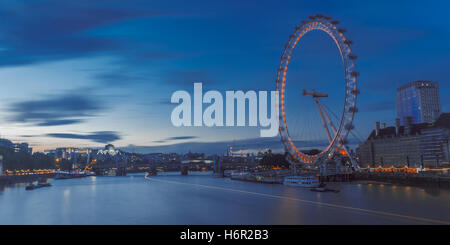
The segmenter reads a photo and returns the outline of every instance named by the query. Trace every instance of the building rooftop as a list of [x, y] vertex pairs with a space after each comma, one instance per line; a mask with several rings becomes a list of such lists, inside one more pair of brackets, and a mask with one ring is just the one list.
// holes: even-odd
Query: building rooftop
[[[422, 129], [431, 128], [450, 128], [450, 113], [442, 113], [438, 119], [433, 123], [428, 123], [412, 124], [410, 127], [410, 134], [413, 135], [420, 134]], [[383, 137], [391, 137], [396, 136], [396, 130], [395, 126], [392, 126], [384, 128], [380, 128], [378, 136], [375, 136], [375, 130], [372, 131], [368, 138], [369, 139], [371, 139]], [[406, 135], [406, 127], [404, 126], [400, 126], [399, 129], [399, 135]]]
[[407, 88], [412, 87], [429, 87], [438, 86], [438, 82], [427, 81], [423, 80], [418, 80], [420, 81], [414, 81], [404, 85], [398, 88], [397, 87], [397, 91], [400, 91]]

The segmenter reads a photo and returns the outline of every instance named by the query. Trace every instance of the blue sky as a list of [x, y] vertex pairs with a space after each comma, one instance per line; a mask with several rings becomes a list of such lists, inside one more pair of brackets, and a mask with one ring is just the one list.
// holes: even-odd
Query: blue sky
[[[101, 146], [108, 142], [123, 147], [131, 145], [163, 150], [161, 146], [190, 142], [237, 142], [256, 142], [260, 128], [249, 127], [233, 128], [174, 128], [170, 121], [170, 113], [174, 106], [169, 103], [171, 94], [180, 89], [192, 91], [194, 82], [203, 82], [204, 90], [274, 90], [276, 72], [282, 50], [294, 28], [310, 15], [323, 13], [341, 21], [340, 25], [348, 30], [345, 36], [354, 41], [353, 52], [359, 56], [356, 64], [361, 75], [359, 81], [361, 95], [358, 100], [359, 112], [355, 119], [356, 128], [363, 139], [367, 136], [377, 120], [393, 125], [395, 114], [395, 88], [414, 80], [431, 80], [440, 82], [442, 110], [450, 111], [449, 87], [450, 71], [450, 21], [448, 17], [449, 2], [445, 1], [170, 1], [80, 1], [34, 0], [30, 1], [1, 1], [0, 10], [2, 17], [0, 37], [0, 76], [1, 80], [0, 129], [1, 136], [16, 141], [27, 141], [38, 150], [63, 146]], [[309, 33], [301, 42], [289, 71], [289, 98], [294, 101], [289, 115], [292, 119], [291, 128], [299, 134], [297, 140], [319, 140], [323, 138], [323, 129], [317, 126], [316, 112], [305, 98], [300, 98], [302, 105], [298, 110], [295, 104], [302, 88], [319, 88], [332, 94], [326, 103], [334, 110], [339, 110], [343, 85], [343, 71], [336, 48], [329, 37], [321, 33]], [[275, 137], [270, 144], [264, 139], [259, 147], [276, 147], [279, 137]], [[187, 150], [186, 143], [178, 149]], [[306, 115], [296, 120], [296, 115]]]

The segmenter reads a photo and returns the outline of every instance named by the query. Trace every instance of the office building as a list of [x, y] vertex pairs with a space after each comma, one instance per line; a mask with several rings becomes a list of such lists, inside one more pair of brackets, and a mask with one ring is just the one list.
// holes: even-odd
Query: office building
[[372, 131], [367, 140], [356, 149], [361, 166], [389, 166], [402, 167], [406, 166], [415, 167], [439, 167], [450, 164], [450, 113], [442, 113], [438, 119], [432, 123], [408, 124], [405, 126], [400, 126], [400, 120], [397, 118], [395, 126], [380, 128], [380, 123], [376, 122], [376, 128]]
[[441, 115], [441, 109], [438, 82], [424, 81], [414, 81], [397, 89], [396, 106], [397, 112], [397, 116], [400, 120], [400, 125], [426, 123], [430, 123], [436, 120]]

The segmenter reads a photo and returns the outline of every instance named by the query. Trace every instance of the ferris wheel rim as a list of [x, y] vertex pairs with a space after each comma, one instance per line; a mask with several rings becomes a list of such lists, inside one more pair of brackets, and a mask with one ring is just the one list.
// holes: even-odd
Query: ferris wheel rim
[[[279, 119], [279, 131], [286, 150], [295, 162], [301, 161], [302, 162], [311, 163], [317, 158], [330, 152], [336, 144], [336, 140], [341, 145], [345, 144], [346, 139], [351, 129], [353, 129], [353, 121], [354, 115], [357, 111], [356, 104], [356, 99], [359, 92], [357, 88], [357, 76], [359, 76], [354, 63], [356, 56], [352, 52], [350, 46], [352, 42], [344, 37], [345, 29], [336, 27], [339, 22], [329, 17], [318, 14], [315, 16], [310, 16], [308, 21], [303, 21], [302, 25], [295, 28], [294, 34], [290, 35], [289, 40], [284, 49], [278, 70], [276, 84], [277, 90], [280, 94], [279, 101], [279, 108], [281, 112]], [[309, 155], [298, 150], [291, 138], [286, 121], [284, 100], [285, 94], [285, 89], [287, 70], [291, 56], [300, 39], [307, 33], [315, 30], [322, 31], [326, 33], [332, 38], [339, 50], [345, 70], [345, 96], [344, 107], [338, 128], [334, 134], [332, 140], [324, 150], [314, 155]]]

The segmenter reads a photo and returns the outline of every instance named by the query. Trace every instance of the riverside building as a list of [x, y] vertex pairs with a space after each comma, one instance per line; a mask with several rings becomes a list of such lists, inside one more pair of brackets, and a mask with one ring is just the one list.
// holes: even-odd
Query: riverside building
[[439, 167], [450, 164], [450, 148], [449, 144], [450, 136], [450, 113], [442, 113], [436, 121], [414, 124], [411, 119], [406, 120], [406, 125], [401, 126], [400, 119], [396, 119], [395, 126], [385, 127], [380, 127], [380, 123], [376, 121], [376, 126], [367, 139], [357, 149], [360, 164], [365, 167], [370, 166], [389, 166], [402, 167], [406, 166], [413, 167]]

